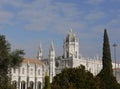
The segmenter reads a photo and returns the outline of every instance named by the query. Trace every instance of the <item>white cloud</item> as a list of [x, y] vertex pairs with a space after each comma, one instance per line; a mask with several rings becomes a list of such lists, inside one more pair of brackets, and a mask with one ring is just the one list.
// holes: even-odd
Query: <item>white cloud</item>
[[[81, 14], [81, 12], [77, 10], [77, 7], [76, 9], [75, 4], [69, 3], [63, 4], [65, 3], [60, 3], [54, 2], [56, 3], [51, 3], [51, 0], [46, 0], [49, 2], [43, 1], [41, 2], [38, 0], [34, 1], [33, 3], [24, 5], [23, 8], [18, 14], [19, 19], [25, 21], [29, 23], [25, 25], [25, 28], [29, 30], [29, 29], [34, 30], [43, 30], [48, 29], [50, 28], [55, 30], [60, 28], [68, 28], [65, 26], [72, 27], [70, 26], [75, 27], [78, 23], [82, 23], [78, 21], [75, 22], [77, 22], [76, 24], [74, 23]], [[81, 26], [79, 25], [78, 25], [79, 27]]]
[[119, 31], [120, 27], [120, 24], [119, 26], [120, 20], [119, 16], [113, 19], [109, 20], [110, 21], [104, 24], [101, 23], [101, 24], [96, 25], [90, 29], [92, 30], [95, 35], [96, 32], [96, 38], [97, 36], [97, 32], [99, 34], [103, 34], [105, 28], [108, 30], [109, 36], [111, 39], [111, 43], [114, 41], [118, 41], [116, 42], [120, 43], [119, 39], [118, 39], [120, 35], [119, 36], [120, 30]]
[[92, 11], [86, 15], [85, 18], [87, 20], [92, 20], [92, 21], [103, 18], [105, 17], [105, 13], [101, 11]]
[[23, 27], [23, 29], [32, 30], [38, 30], [36, 31], [45, 30], [49, 30], [53, 31], [53, 30], [57, 32], [57, 31], [62, 32], [71, 28], [76, 29], [83, 29], [85, 27], [85, 23], [80, 21], [80, 17], [83, 12], [78, 10], [75, 3], [66, 3], [56, 2], [52, 0], [35, 0], [26, 2], [23, 0], [11, 0], [11, 2], [10, 2], [7, 0], [1, 0], [0, 2], [3, 7], [7, 5], [10, 6], [12, 6], [12, 8], [16, 8], [19, 10], [14, 12], [15, 11], [6, 11], [6, 12], [8, 16], [2, 15], [1, 18], [5, 21], [9, 20], [8, 21], [9, 24], [15, 24], [19, 25], [20, 24], [24, 24], [20, 27]]
[[106, 0], [87, 0], [87, 3], [93, 5], [97, 5], [102, 3]]
[[[61, 34], [62, 32], [62, 35], [67, 33], [70, 28], [71, 28], [80, 35], [78, 35], [81, 41], [81, 39], [85, 40], [81, 42], [85, 42], [86, 46], [84, 45], [82, 46], [83, 48], [88, 47], [88, 41], [90, 42], [91, 41], [91, 44], [90, 46], [94, 45], [96, 41], [92, 41], [91, 40], [97, 37], [102, 35], [104, 28], [106, 28], [110, 29], [110, 33], [112, 37], [113, 35], [115, 40], [119, 38], [119, 29], [120, 17], [116, 19], [108, 18], [106, 15], [108, 14], [104, 10], [100, 11], [100, 7], [97, 6], [97, 5], [102, 3], [106, 0], [86, 0], [87, 2], [87, 4], [83, 5], [78, 5], [78, 3], [72, 3], [68, 2], [66, 3], [58, 2], [51, 0], [10, 0], [12, 1], [6, 0], [0, 0], [0, 23], [11, 24], [15, 24], [21, 29], [34, 30], [38, 31], [45, 30], [53, 32], [56, 34]], [[35, 42], [31, 45], [28, 45], [33, 41], [30, 39], [31, 41], [22, 44], [16, 43], [16, 48], [20, 47], [25, 49], [27, 54], [28, 55], [32, 55], [33, 48], [34, 50], [35, 51], [37, 49], [34, 45], [39, 43]], [[96, 9], [95, 7], [91, 12], [91, 9], [86, 10], [89, 6], [87, 8], [88, 2], [90, 5], [96, 5]], [[111, 19], [113, 19], [112, 20], [108, 22], [106, 20], [105, 24], [101, 24], [103, 23], [98, 21], [101, 20], [102, 22], [104, 18]], [[93, 24], [94, 20], [95, 21], [94, 26], [89, 26], [89, 25]], [[93, 50], [91, 48], [95, 49], [93, 48], [95, 47], [89, 47], [88, 49]], [[84, 11], [83, 7], [81, 6], [86, 6]], [[90, 54], [86, 48], [85, 51], [87, 50], [88, 55]], [[0, 29], [3, 29], [3, 26], [1, 26]], [[9, 6], [7, 8], [3, 8], [7, 6]], [[110, 15], [114, 13], [112, 11]], [[59, 41], [59, 38], [55, 38], [58, 39]], [[60, 47], [56, 48], [59, 49]], [[100, 33], [99, 35], [97, 34]], [[50, 39], [52, 38], [47, 38]], [[33, 55], [35, 54], [34, 52]]]
[[10, 21], [14, 16], [11, 12], [5, 11], [0, 10], [0, 23], [2, 23]]

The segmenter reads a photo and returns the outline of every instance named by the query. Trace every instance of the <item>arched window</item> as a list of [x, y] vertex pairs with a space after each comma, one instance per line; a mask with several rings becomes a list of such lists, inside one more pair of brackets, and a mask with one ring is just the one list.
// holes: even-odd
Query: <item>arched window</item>
[[38, 75], [40, 75], [40, 68], [38, 71]]
[[21, 84], [21, 89], [25, 89], [25, 81], [22, 81]]
[[31, 81], [30, 84], [30, 88], [33, 89], [34, 85], [33, 81]]
[[39, 81], [37, 85], [37, 89], [41, 89], [41, 82]]

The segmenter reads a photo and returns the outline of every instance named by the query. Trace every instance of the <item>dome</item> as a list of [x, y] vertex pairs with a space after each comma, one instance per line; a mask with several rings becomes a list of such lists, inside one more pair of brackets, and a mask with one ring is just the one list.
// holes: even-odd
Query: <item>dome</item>
[[76, 36], [72, 31], [72, 29], [68, 34], [65, 41], [68, 42], [74, 42], [78, 41], [77, 37]]

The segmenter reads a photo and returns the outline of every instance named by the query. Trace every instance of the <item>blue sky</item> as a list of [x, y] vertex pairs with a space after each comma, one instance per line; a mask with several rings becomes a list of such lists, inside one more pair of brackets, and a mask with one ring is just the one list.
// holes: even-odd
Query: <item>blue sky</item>
[[79, 39], [80, 50], [80, 54], [81, 54], [86, 57], [93, 57], [97, 55], [101, 56], [102, 55], [102, 51], [103, 35], [104, 28], [107, 28], [111, 47], [111, 54], [113, 54], [113, 49], [112, 45], [114, 42], [118, 44], [117, 49], [117, 59], [120, 59], [120, 45], [119, 47], [120, 42], [119, 37], [120, 39], [120, 0], [109, 0], [9, 0], [0, 0], [0, 34], [6, 35], [7, 40], [11, 43], [12, 50], [13, 49], [23, 49], [26, 53], [25, 57], [30, 58], [36, 58], [37, 53], [38, 49], [39, 43], [41, 43], [43, 49], [44, 57], [48, 57], [48, 51], [51, 41], [53, 40], [56, 52], [56, 55], [62, 55], [63, 40], [66, 36], [69, 30], [72, 28], [73, 30], [77, 35]]

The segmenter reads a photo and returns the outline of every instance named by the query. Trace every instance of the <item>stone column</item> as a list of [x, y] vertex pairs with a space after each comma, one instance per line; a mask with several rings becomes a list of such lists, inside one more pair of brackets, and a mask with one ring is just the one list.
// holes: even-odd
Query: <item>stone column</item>
[[27, 82], [25, 82], [25, 89], [27, 89]]
[[19, 89], [21, 89], [21, 81], [19, 84]]

